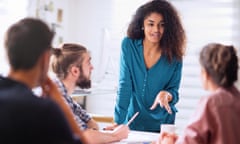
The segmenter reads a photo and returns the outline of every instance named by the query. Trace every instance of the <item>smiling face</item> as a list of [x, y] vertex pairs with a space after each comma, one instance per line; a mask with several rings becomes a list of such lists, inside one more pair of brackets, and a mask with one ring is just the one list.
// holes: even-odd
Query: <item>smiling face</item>
[[164, 23], [163, 16], [161, 14], [153, 12], [154, 13], [152, 13], [144, 19], [143, 26], [144, 31], [145, 39], [146, 40], [152, 43], [159, 43], [161, 39], [164, 32]]

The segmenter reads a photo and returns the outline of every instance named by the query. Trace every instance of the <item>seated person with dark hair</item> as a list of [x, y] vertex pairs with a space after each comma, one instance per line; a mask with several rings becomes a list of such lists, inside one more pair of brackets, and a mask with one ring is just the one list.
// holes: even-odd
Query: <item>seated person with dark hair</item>
[[[54, 34], [45, 23], [38, 19], [30, 18], [25, 18], [12, 25], [7, 31], [5, 39], [5, 46], [10, 66], [10, 71], [7, 77], [0, 76], [0, 116], [1, 114], [0, 123], [0, 144], [7, 143], [9, 144], [22, 143], [26, 144], [31, 143], [55, 143], [60, 144], [64, 143], [68, 144], [75, 143], [81, 143], [79, 138], [78, 138], [81, 134], [74, 129], [74, 121], [73, 117], [71, 118], [72, 113], [64, 103], [59, 92], [54, 84], [47, 76], [50, 54], [51, 44]], [[44, 98], [39, 98], [32, 92], [32, 88], [36, 87], [42, 85], [45, 96]], [[73, 135], [75, 131], [78, 136]], [[81, 140], [83, 140], [82, 136]]]

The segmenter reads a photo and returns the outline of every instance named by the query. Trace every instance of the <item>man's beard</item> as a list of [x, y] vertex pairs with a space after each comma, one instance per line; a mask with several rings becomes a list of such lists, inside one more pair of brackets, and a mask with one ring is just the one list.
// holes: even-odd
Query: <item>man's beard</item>
[[76, 86], [81, 87], [79, 88], [86, 89], [91, 88], [91, 80], [85, 76], [84, 77], [83, 71], [80, 67], [80, 75], [76, 83]]

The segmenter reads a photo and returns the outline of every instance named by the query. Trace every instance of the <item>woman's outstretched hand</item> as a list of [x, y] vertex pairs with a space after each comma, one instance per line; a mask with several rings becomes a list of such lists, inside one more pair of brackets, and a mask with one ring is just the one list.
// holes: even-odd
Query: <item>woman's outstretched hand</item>
[[170, 92], [164, 91], [160, 91], [156, 98], [155, 99], [154, 103], [153, 104], [150, 109], [152, 110], [156, 108], [158, 104], [163, 108], [164, 107], [170, 115], [171, 113], [172, 115], [172, 111], [170, 106], [169, 103], [172, 99], [172, 96], [168, 93]]

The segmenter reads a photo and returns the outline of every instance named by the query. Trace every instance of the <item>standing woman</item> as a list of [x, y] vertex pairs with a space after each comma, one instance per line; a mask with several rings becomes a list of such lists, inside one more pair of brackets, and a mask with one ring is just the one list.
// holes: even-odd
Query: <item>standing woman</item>
[[165, 123], [172, 124], [174, 123], [177, 110], [174, 105], [179, 101], [179, 96], [178, 92], [181, 78], [182, 65], [182, 61], [185, 48], [185, 42], [186, 40], [185, 33], [178, 14], [175, 8], [167, 0], [152, 0], [141, 6], [137, 10], [127, 30], [127, 37], [123, 39], [122, 44], [120, 63], [120, 73], [119, 86], [114, 115], [115, 121], [117, 125], [125, 123], [137, 112], [139, 112], [139, 114], [134, 121], [130, 124], [130, 129], [135, 130], [156, 132], [160, 132], [160, 125]]

